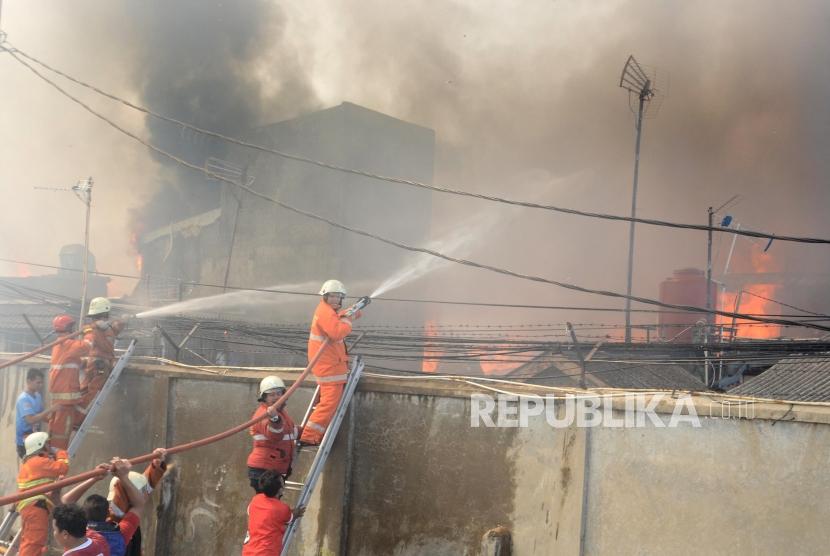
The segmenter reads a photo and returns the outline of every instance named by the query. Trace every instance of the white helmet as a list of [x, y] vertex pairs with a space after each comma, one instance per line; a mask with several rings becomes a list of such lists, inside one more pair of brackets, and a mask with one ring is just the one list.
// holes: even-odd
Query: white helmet
[[266, 377], [260, 382], [259, 391], [259, 396], [260, 398], [266, 393], [278, 389], [286, 389], [285, 385], [282, 379], [276, 376], [271, 375]]
[[38, 452], [44, 448], [49, 439], [49, 436], [47, 432], [35, 432], [24, 438], [25, 455], [30, 456]]
[[342, 282], [332, 279], [326, 281], [322, 286], [319, 295], [325, 295], [331, 293], [339, 293], [346, 297], [347, 292], [345, 287]]
[[[151, 490], [147, 479], [145, 475], [134, 471], [129, 471], [128, 476], [131, 483], [141, 492], [149, 493]], [[119, 479], [118, 477], [113, 477], [110, 482], [108, 496], [107, 494], [107, 499], [111, 501], [115, 498], [115, 488], [118, 483]]]
[[101, 297], [96, 297], [90, 301], [89, 307], [88, 311], [87, 316], [94, 316], [110, 312], [111, 308], [110, 302], [107, 298]]

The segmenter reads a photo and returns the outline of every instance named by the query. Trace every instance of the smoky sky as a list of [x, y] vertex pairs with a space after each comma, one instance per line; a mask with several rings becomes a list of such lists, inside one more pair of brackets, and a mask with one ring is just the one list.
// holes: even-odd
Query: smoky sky
[[[247, 0], [228, 2], [187, 0], [174, 2], [128, 2], [125, 7], [137, 32], [133, 38], [140, 46], [133, 63], [135, 86], [144, 103], [154, 111], [227, 135], [240, 137], [255, 127], [307, 111], [317, 106], [306, 69], [299, 67], [292, 55], [294, 47], [284, 41], [285, 14], [278, 4], [262, 0]], [[208, 181], [192, 171], [171, 166], [169, 175], [149, 204], [136, 211], [135, 217], [142, 228], [150, 229], [216, 206], [220, 184]], [[209, 155], [222, 159], [228, 145], [156, 119], [147, 118], [147, 129], [154, 144], [201, 167]], [[276, 82], [276, 90], [270, 90], [267, 81]], [[169, 161], [162, 158], [159, 162], [169, 166]]]
[[[407, 3], [332, 1], [285, 3], [259, 1], [211, 2], [191, 0], [175, 2], [128, 2], [101, 10], [97, 2], [83, 2], [61, 14], [67, 26], [83, 20], [91, 31], [88, 45], [78, 46], [78, 59], [97, 49], [110, 68], [116, 67], [132, 97], [160, 112], [231, 135], [346, 100], [436, 130], [435, 183], [621, 215], [630, 212], [635, 123], [627, 94], [617, 86], [622, 66], [630, 53], [658, 76], [661, 96], [659, 111], [652, 110], [644, 126], [638, 204], [640, 216], [706, 223], [706, 209], [738, 194], [741, 200], [728, 210], [744, 227], [780, 233], [830, 237], [827, 147], [830, 39], [826, 35], [830, 5], [817, 1], [680, 2], [633, 0], [596, 3], [530, 0], [519, 4], [494, 1]], [[596, 288], [624, 291], [627, 225], [530, 210], [494, 217], [494, 234], [484, 235], [472, 259]], [[678, 268], [705, 265], [706, 234], [637, 226], [634, 293], [656, 298], [658, 283]], [[616, 302], [451, 266], [440, 271], [441, 296], [502, 302], [622, 306]], [[144, 190], [158, 192], [148, 201], [124, 191], [124, 198], [147, 229], [214, 204], [217, 186], [159, 160]], [[147, 119], [144, 132], [158, 145], [201, 165], [206, 152], [221, 153], [222, 146]], [[824, 247], [774, 244], [769, 252], [774, 268], [809, 273], [830, 271]], [[485, 202], [434, 195], [434, 235], [448, 234], [468, 214], [499, 209]], [[446, 319], [546, 319], [539, 314], [463, 314], [439, 313]], [[739, 239], [735, 249], [734, 269], [750, 269], [756, 244]], [[106, 87], [108, 73], [95, 74], [95, 64], [76, 63], [75, 72]], [[731, 238], [715, 235], [716, 272], [722, 269]], [[31, 40], [32, 50], [48, 59], [58, 45]], [[124, 228], [124, 243], [134, 222], [115, 224]]]

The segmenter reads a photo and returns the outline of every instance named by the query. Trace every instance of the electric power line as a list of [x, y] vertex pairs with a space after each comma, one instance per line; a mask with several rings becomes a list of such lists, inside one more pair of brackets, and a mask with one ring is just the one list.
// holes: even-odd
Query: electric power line
[[[504, 308], [559, 310], [567, 310], [593, 312], [622, 312], [621, 308], [523, 304], [472, 302], [466, 301], [423, 299], [384, 297], [373, 298], [382, 301], [434, 304]], [[114, 273], [98, 271], [90, 271], [94, 275], [138, 280], [151, 279], [178, 281], [183, 285], [242, 291], [248, 291], [266, 293], [320, 297], [317, 292], [302, 292], [265, 288], [230, 286], [183, 280], [166, 276], [152, 275], [139, 276], [122, 273]], [[79, 269], [7, 258], [0, 258], [0, 262], [19, 264], [41, 268], [74, 272], [82, 272]], [[632, 312], [647, 313], [684, 313], [687, 311], [664, 311], [649, 309], [633, 309]], [[772, 315], [779, 317], [797, 317], [801, 315]], [[763, 317], [764, 314], [756, 314]]]
[[[518, 272], [441, 253], [432, 249], [412, 246], [363, 230], [345, 225], [317, 214], [293, 206], [201, 167], [197, 166], [154, 145], [119, 125], [69, 93], [16, 55], [13, 51], [6, 49], [9, 54], [38, 77], [63, 95], [112, 127], [158, 154], [178, 164], [209, 176], [234, 188], [239, 188], [258, 198], [276, 204], [284, 209], [328, 224], [333, 227], [382, 242], [407, 251], [425, 254], [454, 263], [528, 281], [547, 284], [578, 292], [633, 301], [645, 304], [690, 312], [710, 314], [776, 324], [809, 328], [830, 332], [830, 327], [818, 324], [752, 316], [744, 314], [684, 305], [672, 304], [638, 296], [631, 296], [610, 291], [595, 289]], [[818, 243], [830, 242], [830, 240], [818, 240], [809, 242]]]
[[59, 70], [17, 48], [6, 41], [10, 46], [6, 50], [19, 62], [34, 70], [13, 55], [18, 54], [47, 70], [96, 93], [154, 118], [183, 127], [200, 134], [284, 158], [332, 170], [361, 176], [376, 180], [396, 183], [443, 193], [529, 208], [546, 210], [568, 214], [616, 221], [633, 222], [657, 226], [704, 231], [710, 231], [782, 241], [817, 244], [830, 244], [830, 239], [782, 235], [778, 235], [743, 229], [734, 229], [704, 225], [679, 223], [654, 219], [637, 218], [586, 211], [569, 208], [512, 199], [438, 186], [408, 179], [382, 175], [325, 162], [263, 146], [199, 127], [177, 119], [163, 115], [110, 93]]
[[742, 292], [750, 295], [757, 298], [775, 303], [779, 305], [799, 311], [808, 314], [816, 316], [824, 317], [825, 315], [804, 309], [770, 298], [761, 295], [747, 290], [742, 290]]

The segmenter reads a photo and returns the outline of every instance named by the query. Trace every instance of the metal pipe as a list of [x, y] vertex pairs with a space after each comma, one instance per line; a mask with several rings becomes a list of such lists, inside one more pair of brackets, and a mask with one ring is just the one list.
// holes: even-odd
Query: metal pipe
[[241, 208], [242, 200], [233, 195], [237, 202], [237, 205], [234, 217], [234, 221], [230, 241], [228, 256], [223, 283], [223, 292], [227, 291], [229, 277], [231, 266], [236, 234], [237, 234], [239, 215]]
[[179, 350], [185, 347], [185, 345], [190, 339], [197, 330], [200, 327], [201, 323], [196, 323], [187, 334], [185, 337], [177, 347]]
[[[730, 343], [734, 341], [737, 335], [736, 316], [733, 316], [732, 320], [731, 327]], [[737, 295], [733, 313], [738, 313], [741, 301], [743, 290], [739, 290]]]
[[243, 196], [242, 186], [248, 184], [247, 167], [242, 170], [239, 180], [239, 191], [238, 196], [233, 190], [229, 191], [237, 203], [230, 242], [228, 255], [223, 284], [223, 292], [226, 292], [228, 283], [232, 260], [232, 259], [237, 231]]
[[[735, 246], [738, 235], [733, 233], [733, 236], [730, 248], [724, 268], [723, 274], [726, 275], [728, 272], [731, 260]], [[741, 226], [739, 222], [736, 226], [736, 230], [740, 230]]]

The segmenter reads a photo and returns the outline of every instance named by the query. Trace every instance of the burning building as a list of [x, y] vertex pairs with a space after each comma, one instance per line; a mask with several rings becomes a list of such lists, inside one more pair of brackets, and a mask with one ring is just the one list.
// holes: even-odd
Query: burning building
[[[183, 208], [175, 220], [140, 234], [137, 244], [144, 278], [134, 294], [153, 306], [178, 299], [222, 293], [222, 288], [187, 285], [192, 282], [222, 286], [245, 287], [293, 286], [304, 292], [314, 292], [326, 278], [337, 277], [347, 283], [354, 294], [367, 293], [405, 262], [405, 253], [393, 247], [286, 210], [216, 181], [204, 179], [201, 185], [213, 205], [194, 215]], [[342, 224], [415, 245], [424, 245], [431, 226], [432, 199], [427, 191], [392, 186], [385, 182], [360, 175], [345, 173], [237, 146], [218, 145], [205, 141], [200, 161], [208, 170], [283, 202]], [[344, 104], [250, 131], [247, 141], [307, 158], [372, 173], [426, 182], [433, 178], [434, 131], [349, 103]], [[288, 304], [280, 307], [280, 321], [307, 319], [308, 302], [299, 307]], [[273, 304], [258, 313], [244, 316], [273, 320]], [[379, 307], [371, 313], [377, 318], [393, 318]], [[143, 214], [143, 221], [152, 221], [155, 215]], [[408, 318], [417, 322], [418, 318], [408, 310]]]

